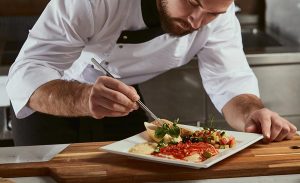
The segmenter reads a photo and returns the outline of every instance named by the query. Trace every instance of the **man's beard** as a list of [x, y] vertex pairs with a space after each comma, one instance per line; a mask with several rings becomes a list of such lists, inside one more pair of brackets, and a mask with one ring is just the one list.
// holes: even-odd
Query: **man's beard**
[[159, 4], [158, 2], [159, 7], [159, 11], [161, 24], [163, 30], [173, 36], [178, 36], [176, 37], [184, 36], [196, 30], [194, 29], [193, 29], [189, 23], [181, 19], [177, 18], [173, 18], [169, 15], [168, 11], [167, 2], [169, 0], [160, 0]]

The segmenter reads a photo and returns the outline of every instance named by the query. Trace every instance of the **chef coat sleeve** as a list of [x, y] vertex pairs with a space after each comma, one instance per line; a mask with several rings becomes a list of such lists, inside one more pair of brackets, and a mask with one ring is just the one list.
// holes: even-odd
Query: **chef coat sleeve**
[[68, 69], [72, 64], [80, 55], [85, 44], [93, 33], [94, 27], [92, 8], [90, 1], [80, 0], [69, 0], [65, 1], [59, 0], [52, 0], [47, 6], [42, 14], [34, 26], [29, 32], [28, 38], [24, 44], [16, 60], [10, 69], [9, 74], [9, 78], [6, 86], [8, 94], [16, 114], [17, 118], [24, 118], [35, 112], [26, 105], [30, 97], [37, 88], [46, 83], [52, 80], [59, 79], [62, 77], [64, 70]]
[[259, 92], [257, 79], [252, 70], [248, 64], [243, 50], [240, 25], [235, 15], [234, 6], [231, 6], [228, 10], [226, 14], [221, 15], [207, 27], [211, 29], [210, 34], [206, 43], [197, 55], [198, 57], [199, 68], [204, 87], [211, 100], [219, 112], [222, 113], [223, 106], [234, 97], [243, 94], [252, 94], [259, 97]]

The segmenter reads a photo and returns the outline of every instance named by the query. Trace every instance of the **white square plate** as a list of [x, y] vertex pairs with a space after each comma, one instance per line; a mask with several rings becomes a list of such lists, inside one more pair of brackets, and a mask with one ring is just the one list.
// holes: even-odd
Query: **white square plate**
[[[263, 138], [263, 136], [259, 134], [239, 132], [233, 131], [226, 131], [226, 134], [230, 135], [235, 137], [236, 141], [236, 146], [232, 148], [219, 150], [219, 154], [199, 163], [195, 163], [182, 160], [177, 160], [158, 157], [150, 155], [146, 155], [134, 154], [129, 152], [130, 148], [131, 148], [137, 144], [153, 141], [148, 137], [146, 130], [144, 132], [120, 141], [101, 147], [101, 149], [107, 152], [128, 156], [149, 161], [153, 161], [163, 163], [171, 164], [179, 166], [183, 166], [197, 169], [202, 168], [207, 168], [216, 163], [240, 151]], [[198, 130], [201, 128], [197, 127], [189, 126], [185, 125], [180, 125], [193, 130]]]

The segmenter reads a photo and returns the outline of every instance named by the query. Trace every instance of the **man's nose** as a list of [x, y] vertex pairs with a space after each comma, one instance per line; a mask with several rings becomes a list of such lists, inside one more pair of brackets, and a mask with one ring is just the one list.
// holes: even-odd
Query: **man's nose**
[[202, 23], [203, 19], [203, 15], [204, 15], [202, 11], [200, 10], [194, 12], [188, 17], [188, 21], [193, 29], [199, 29]]

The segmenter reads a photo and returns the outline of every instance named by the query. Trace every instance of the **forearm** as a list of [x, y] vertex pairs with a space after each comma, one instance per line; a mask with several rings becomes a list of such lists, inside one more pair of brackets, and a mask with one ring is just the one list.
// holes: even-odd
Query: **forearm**
[[33, 94], [28, 102], [28, 106], [34, 110], [44, 113], [60, 116], [67, 116], [71, 117], [80, 116], [90, 116], [89, 107], [89, 97], [92, 85], [84, 84], [74, 81], [55, 80], [47, 83], [38, 88]]
[[231, 126], [235, 129], [240, 131], [244, 131], [245, 127], [245, 123], [247, 122], [247, 119], [251, 113], [257, 110], [264, 108], [264, 106], [262, 102], [259, 98], [254, 95], [248, 94], [244, 94], [235, 97], [228, 102], [224, 107], [222, 111], [226, 120], [229, 124]]

